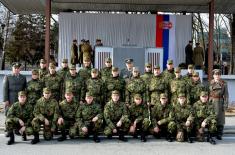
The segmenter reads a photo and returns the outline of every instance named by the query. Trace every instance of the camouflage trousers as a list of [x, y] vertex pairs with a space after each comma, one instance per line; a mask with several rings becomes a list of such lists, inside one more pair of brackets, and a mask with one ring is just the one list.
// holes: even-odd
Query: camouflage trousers
[[153, 127], [150, 127], [150, 133], [153, 135], [163, 136], [167, 136], [168, 132], [169, 133], [173, 134], [174, 132], [173, 133], [174, 130], [172, 129], [176, 128], [174, 123], [170, 122], [168, 123], [166, 123], [162, 125], [158, 125], [158, 127], [160, 130], [157, 134], [154, 130], [155, 127], [151, 126]]
[[[13, 119], [11, 118], [7, 118], [5, 124], [6, 122], [6, 130], [9, 131], [13, 131], [14, 129], [19, 130], [21, 127], [18, 120]], [[30, 126], [26, 126], [25, 131], [26, 135], [32, 135], [33, 133], [33, 128]]]
[[[203, 120], [198, 120], [196, 121], [195, 122], [195, 126], [197, 134], [196, 136], [197, 136], [198, 141], [204, 141], [204, 128], [201, 128], [201, 123], [202, 125]], [[217, 123], [215, 119], [210, 120], [212, 121], [207, 122], [207, 124], [205, 128], [207, 128], [209, 133], [214, 134], [216, 133], [217, 129]], [[199, 130], [202, 130], [202, 133], [199, 132]]]
[[[94, 134], [98, 134], [99, 131], [101, 131], [103, 123], [103, 120], [101, 119], [99, 119], [95, 122], [89, 121], [85, 121], [83, 125], [82, 123], [82, 125], [78, 123], [77, 125], [79, 130], [79, 135], [83, 137], [87, 136], [88, 135]], [[82, 128], [85, 127], [88, 129], [88, 132], [86, 133], [82, 131]]]
[[[150, 126], [150, 120], [147, 118], [143, 118], [145, 119], [141, 121], [136, 124], [136, 130], [139, 129], [140, 131], [147, 132]], [[134, 123], [131, 123], [132, 126]]]
[[56, 128], [55, 124], [54, 126], [52, 120], [48, 119], [49, 123], [50, 124], [46, 126], [44, 121], [42, 121], [38, 118], [34, 118], [32, 121], [32, 125], [34, 132], [38, 133], [40, 130], [42, 124], [43, 126], [43, 134], [45, 139], [51, 139], [53, 136], [53, 132], [54, 132]]
[[152, 105], [157, 105], [155, 104], [159, 103], [160, 99], [160, 94], [164, 92], [160, 92], [156, 91], [155, 92], [151, 92], [150, 99], [151, 106]]
[[77, 132], [77, 128], [75, 122], [76, 121], [71, 120], [67, 120], [65, 118], [63, 124], [59, 125], [56, 126], [58, 126], [58, 130], [59, 129], [62, 131], [64, 131], [68, 129], [69, 131], [69, 136], [74, 137], [76, 136]]
[[[122, 123], [121, 127], [116, 127], [115, 128], [119, 131], [125, 132], [126, 134], [129, 130], [130, 124], [130, 120], [128, 119], [126, 119], [122, 121]], [[104, 130], [104, 134], [107, 136], [114, 134], [113, 133], [113, 128], [109, 127], [111, 126], [106, 126]], [[115, 126], [116, 126], [116, 125], [118, 121], [116, 122], [116, 121], [112, 123], [115, 124]]]

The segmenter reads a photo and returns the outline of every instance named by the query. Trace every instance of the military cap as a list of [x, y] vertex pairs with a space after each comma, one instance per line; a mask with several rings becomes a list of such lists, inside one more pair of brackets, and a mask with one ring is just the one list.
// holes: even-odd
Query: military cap
[[139, 68], [137, 67], [133, 67], [133, 71], [136, 72], [140, 72]]
[[96, 39], [96, 42], [101, 41], [101, 39]]
[[111, 92], [113, 93], [111, 94], [118, 94], [119, 95], [120, 94], [119, 91], [115, 90]]
[[141, 94], [135, 94], [134, 97], [134, 99], [142, 99], [142, 98]]
[[19, 91], [18, 94], [18, 96], [26, 96], [26, 92], [24, 91]]
[[91, 57], [84, 57], [83, 61], [91, 61], [90, 58]]
[[213, 74], [219, 74], [220, 75], [221, 74], [221, 70], [219, 69], [214, 69], [213, 72]]
[[32, 71], [32, 75], [38, 75], [39, 74], [38, 70], [34, 69]]
[[176, 67], [174, 70], [175, 73], [180, 73], [181, 72], [181, 68], [180, 67]]
[[197, 72], [193, 72], [192, 76], [197, 77], [199, 76], [199, 73]]
[[68, 63], [68, 59], [64, 59], [63, 58], [62, 63]]
[[118, 71], [120, 69], [117, 67], [112, 67], [112, 71]]
[[96, 68], [94, 68], [90, 71], [93, 73], [98, 73], [98, 69]]
[[146, 62], [145, 67], [151, 67], [153, 65], [151, 63], [147, 63]]
[[112, 59], [110, 57], [106, 57], [108, 58], [105, 58], [105, 62], [112, 62]]
[[50, 63], [49, 64], [49, 68], [56, 68], [55, 64], [52, 62]]
[[206, 91], [201, 91], [200, 94], [200, 96], [208, 96], [208, 92]]
[[46, 93], [51, 93], [51, 92], [50, 88], [47, 87], [43, 89], [43, 92]]
[[87, 40], [83, 39], [82, 38], [81, 42], [85, 42]]
[[94, 95], [90, 92], [86, 92], [86, 97], [92, 97]]
[[69, 67], [70, 70], [75, 70], [76, 69], [76, 65], [71, 64]]
[[18, 62], [14, 62], [13, 64], [12, 62], [12, 67], [17, 68], [18, 68], [22, 65]]
[[40, 63], [46, 64], [44, 63], [46, 63], [46, 60], [44, 59], [40, 59]]
[[167, 98], [168, 97], [167, 94], [163, 93], [161, 93], [160, 96], [160, 98]]
[[65, 90], [65, 92], [66, 94], [73, 93], [72, 89], [68, 88]]
[[169, 60], [171, 59], [167, 60], [167, 64], [173, 64], [173, 60]]
[[178, 97], [186, 97], [185, 93], [179, 93]]
[[133, 59], [129, 58], [127, 59], [125, 59], [125, 63], [132, 63], [133, 61]]
[[193, 64], [189, 64], [188, 67], [188, 69], [194, 69], [194, 65]]
[[155, 69], [160, 69], [160, 66], [158, 65], [156, 65], [152, 68]]

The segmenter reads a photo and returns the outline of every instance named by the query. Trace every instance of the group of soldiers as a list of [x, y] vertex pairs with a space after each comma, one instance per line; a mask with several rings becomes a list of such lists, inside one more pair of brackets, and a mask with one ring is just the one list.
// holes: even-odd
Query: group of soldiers
[[[141, 142], [146, 142], [146, 135], [151, 134], [158, 138], [165, 137], [170, 143], [175, 139], [180, 142], [184, 141], [193, 142], [193, 137], [196, 137], [198, 141], [205, 141], [205, 139], [212, 144], [216, 144], [214, 137], [221, 141], [222, 137], [224, 124], [224, 112], [228, 105], [228, 96], [227, 83], [221, 79], [221, 72], [217, 68], [213, 72], [213, 79], [208, 86], [202, 84], [198, 72], [195, 71], [193, 65], [188, 65], [188, 73], [184, 76], [181, 75], [181, 69], [177, 67], [175, 69], [172, 60], [167, 60], [167, 68], [162, 72], [160, 66], [152, 66], [149, 62], [145, 66], [145, 73], [141, 75], [138, 67], [134, 67], [133, 59], [125, 59], [126, 67], [120, 71], [118, 67], [113, 67], [111, 58], [105, 58], [105, 67], [100, 70], [91, 67], [91, 59], [85, 57], [81, 69], [77, 72], [76, 64], [68, 66], [68, 59], [62, 60], [62, 68], [57, 71], [54, 63], [50, 63], [47, 71], [45, 59], [40, 59], [40, 69], [36, 70], [32, 70], [32, 80], [18, 88], [18, 101], [9, 103], [9, 94], [12, 90], [9, 83], [11, 75], [6, 76], [3, 83], [4, 87], [4, 103], [8, 103], [6, 107], [6, 129], [10, 138], [7, 144], [10, 145], [14, 143], [14, 130], [18, 130], [24, 140], [28, 140], [26, 135], [34, 134], [34, 138], [30, 143], [35, 144], [39, 142], [39, 131], [43, 126], [43, 135], [45, 140], [51, 140], [54, 133], [60, 131], [61, 135], [57, 141], [63, 141], [67, 139], [67, 134], [72, 139], [78, 136], [87, 138], [92, 134], [94, 142], [100, 142], [99, 134], [103, 132], [107, 137], [111, 139], [113, 135], [118, 135], [121, 141], [127, 141], [125, 134], [131, 134], [135, 139], [140, 135]], [[20, 68], [20, 64], [16, 63], [13, 66], [13, 71]], [[11, 82], [16, 85], [25, 80], [20, 80], [19, 83]]]

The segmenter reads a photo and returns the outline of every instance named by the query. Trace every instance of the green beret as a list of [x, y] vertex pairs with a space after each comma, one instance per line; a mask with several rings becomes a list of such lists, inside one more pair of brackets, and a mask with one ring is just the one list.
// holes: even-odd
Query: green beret
[[69, 67], [70, 70], [75, 70], [76, 69], [76, 65], [71, 64]]
[[38, 75], [39, 74], [38, 70], [34, 69], [32, 71], [32, 75]]
[[43, 89], [43, 92], [46, 93], [51, 93], [51, 92], [50, 88], [47, 87]]
[[64, 59], [63, 58], [62, 63], [68, 63], [68, 59]]
[[199, 73], [197, 72], [193, 72], [192, 76], [197, 77], [199, 76]]
[[19, 91], [18, 94], [18, 96], [26, 96], [26, 92], [24, 91]]
[[115, 90], [111, 92], [113, 93], [111, 94], [118, 94], [119, 95], [120, 94], [119, 91]]
[[201, 91], [200, 94], [200, 96], [208, 96], [208, 92], [206, 91]]
[[174, 70], [175, 73], [180, 73], [181, 72], [181, 68], [180, 67], [176, 67]]
[[134, 97], [134, 99], [142, 99], [142, 98], [141, 94], [135, 94]]
[[120, 69], [117, 67], [112, 67], [112, 71], [118, 71]]
[[155, 69], [160, 69], [160, 66], [158, 65], [156, 65], [152, 68]]
[[194, 65], [193, 64], [189, 64], [188, 67], [188, 69], [194, 69]]
[[67, 93], [70, 94], [68, 93], [73, 93], [72, 89], [68, 88], [65, 90], [66, 95]]
[[173, 64], [173, 60], [167, 60], [167, 64]]
[[185, 93], [179, 93], [178, 97], [186, 97]]
[[112, 59], [108, 57], [106, 59], [105, 57], [105, 62], [112, 62]]
[[93, 97], [93, 94], [90, 92], [86, 92], [86, 97]]
[[151, 63], [147, 63], [146, 62], [145, 67], [151, 67], [153, 65]]
[[133, 61], [133, 59], [127, 58], [129, 59], [125, 59], [125, 63], [132, 63]]
[[46, 60], [44, 59], [40, 59], [40, 63], [46, 64], [44, 63], [46, 63]]
[[22, 65], [18, 62], [14, 62], [13, 64], [12, 62], [12, 67], [17, 68], [18, 68]]
[[163, 93], [161, 93], [160, 96], [160, 98], [168, 98], [167, 94]]
[[221, 75], [221, 70], [219, 69], [214, 69], [213, 72], [213, 74], [217, 74]]

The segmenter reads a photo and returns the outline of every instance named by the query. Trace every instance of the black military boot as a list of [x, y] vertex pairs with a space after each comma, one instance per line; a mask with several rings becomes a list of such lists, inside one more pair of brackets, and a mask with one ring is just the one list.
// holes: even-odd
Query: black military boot
[[141, 142], [146, 142], [147, 141], [146, 138], [146, 134], [143, 130], [141, 133]]
[[112, 135], [108, 135], [107, 137], [108, 139], [112, 139]]
[[216, 139], [221, 140], [222, 140], [223, 130], [224, 126], [220, 125], [221, 126], [217, 126], [217, 130]]
[[216, 143], [215, 138], [214, 140], [213, 134], [209, 133], [208, 132], [209, 138], [209, 142], [213, 145], [217, 144]]
[[124, 132], [123, 131], [119, 131], [119, 140], [124, 141], [122, 142], [127, 142], [127, 138], [124, 137]]
[[172, 134], [171, 133], [167, 133], [166, 138], [167, 141], [169, 142], [173, 142]]
[[14, 135], [13, 131], [9, 131], [8, 134], [10, 138], [8, 142], [7, 141], [7, 145], [12, 145], [15, 141]]
[[93, 138], [94, 142], [99, 143], [100, 141], [100, 139], [97, 134], [94, 134]]
[[25, 132], [23, 132], [22, 137], [22, 141], [27, 141], [27, 137]]
[[40, 141], [39, 138], [39, 133], [34, 133], [34, 138], [31, 142], [31, 144], [35, 144], [39, 142]]
[[191, 137], [191, 133], [189, 131], [187, 134], [187, 139], [188, 143], [193, 143], [193, 138]]
[[61, 130], [61, 135], [62, 133], [61, 137], [60, 137], [56, 140], [60, 141], [63, 141], [67, 139], [66, 134], [64, 130]]

